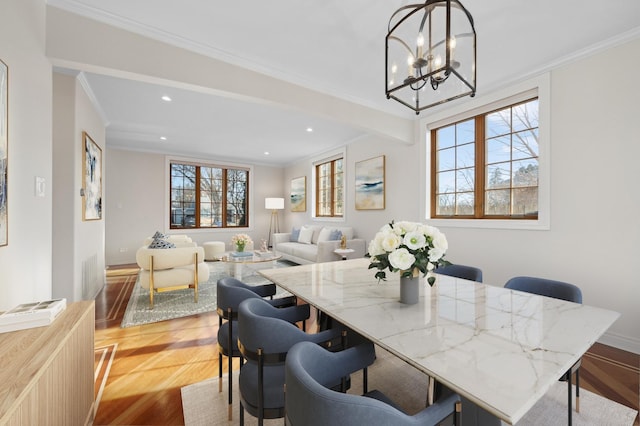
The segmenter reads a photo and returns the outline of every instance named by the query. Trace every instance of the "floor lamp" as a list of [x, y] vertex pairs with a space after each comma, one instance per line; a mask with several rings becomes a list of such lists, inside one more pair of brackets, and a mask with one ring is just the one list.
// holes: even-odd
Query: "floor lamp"
[[284, 209], [284, 198], [265, 198], [265, 208], [271, 211], [271, 215], [269, 231], [268, 240], [268, 247], [271, 248], [272, 246], [271, 242], [272, 234], [279, 232], [278, 217], [278, 210]]

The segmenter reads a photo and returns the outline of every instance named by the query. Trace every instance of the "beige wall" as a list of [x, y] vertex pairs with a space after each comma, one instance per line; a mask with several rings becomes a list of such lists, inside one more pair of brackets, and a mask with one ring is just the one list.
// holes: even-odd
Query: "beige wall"
[[[8, 159], [8, 245], [0, 248], [0, 311], [10, 308], [19, 303], [46, 299], [51, 296], [52, 228], [52, 143], [52, 76], [50, 63], [45, 56], [45, 5], [43, 0], [5, 0], [0, 3], [0, 59], [6, 63], [9, 69], [9, 82], [8, 128], [9, 136]], [[45, 178], [45, 197], [35, 197], [35, 176]]]
[[[160, 154], [126, 151], [115, 149], [107, 149], [109, 160], [106, 166], [105, 178], [108, 183], [106, 198], [106, 265], [113, 265], [131, 263], [135, 262], [135, 252], [142, 244], [144, 240], [155, 232], [187, 234], [200, 244], [206, 241], [224, 241], [230, 250], [230, 238], [239, 231], [229, 230], [182, 230], [170, 231], [168, 212], [168, 173], [167, 156]], [[285, 197], [280, 184], [283, 179], [283, 171], [279, 168], [255, 165], [251, 168], [249, 201], [251, 214], [249, 228], [241, 230], [250, 235], [258, 247], [262, 238], [267, 239], [271, 212], [264, 209], [264, 197]], [[204, 157], [194, 161], [208, 161]]]

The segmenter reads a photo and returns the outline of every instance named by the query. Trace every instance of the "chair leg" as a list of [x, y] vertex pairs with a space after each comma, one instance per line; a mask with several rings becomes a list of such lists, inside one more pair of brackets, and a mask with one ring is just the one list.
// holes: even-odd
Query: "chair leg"
[[569, 370], [566, 374], [566, 379], [568, 386], [568, 425], [571, 426], [572, 424], [572, 395], [571, 370]]
[[240, 402], [239, 407], [239, 418], [240, 426], [244, 426], [244, 408], [241, 400]]
[[576, 382], [576, 412], [580, 412], [580, 403], [579, 405], [580, 399], [580, 394], [579, 396], [580, 391], [579, 378], [579, 373], [580, 369], [579, 366], [576, 370], [575, 374]]
[[218, 363], [219, 365], [219, 381], [218, 379], [219, 385], [219, 392], [222, 392], [222, 356], [223, 356], [222, 352], [219, 351]]
[[366, 366], [363, 370], [363, 392], [365, 395], [368, 391], [368, 369]]

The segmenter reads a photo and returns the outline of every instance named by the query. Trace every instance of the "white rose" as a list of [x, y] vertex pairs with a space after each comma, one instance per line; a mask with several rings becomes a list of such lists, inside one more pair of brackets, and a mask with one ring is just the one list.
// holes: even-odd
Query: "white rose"
[[387, 252], [391, 252], [398, 248], [402, 241], [401, 237], [393, 233], [387, 233], [382, 235], [380, 242], [380, 244], [383, 250]]
[[385, 252], [382, 247], [378, 238], [374, 238], [370, 243], [368, 249], [369, 254], [372, 256], [381, 255], [379, 254], [384, 254]]
[[403, 244], [407, 246], [410, 250], [416, 250], [425, 247], [426, 243], [426, 237], [422, 233], [415, 231], [406, 234], [403, 240]]
[[431, 262], [435, 262], [437, 261], [444, 256], [444, 252], [441, 250], [437, 248], [432, 248], [429, 252], [429, 261]]
[[398, 235], [404, 235], [410, 232], [416, 231], [417, 226], [420, 225], [414, 222], [405, 221], [401, 221], [394, 224], [394, 232]]
[[444, 254], [448, 248], [448, 243], [445, 235], [442, 233], [438, 231], [436, 235], [434, 236], [432, 241], [433, 243], [434, 248], [438, 249], [439, 250]]
[[391, 265], [395, 268], [402, 270], [407, 270], [411, 268], [415, 261], [415, 257], [405, 248], [401, 248], [389, 254], [388, 258]]

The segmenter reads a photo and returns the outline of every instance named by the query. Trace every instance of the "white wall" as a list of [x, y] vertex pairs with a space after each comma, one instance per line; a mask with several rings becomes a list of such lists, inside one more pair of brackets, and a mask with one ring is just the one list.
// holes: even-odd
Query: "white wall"
[[[187, 234], [199, 243], [216, 240], [225, 242], [230, 250], [230, 238], [238, 232], [245, 232], [251, 236], [257, 247], [262, 239], [267, 239], [271, 212], [264, 208], [264, 197], [285, 197], [281, 184], [284, 172], [279, 168], [253, 165], [250, 175], [250, 188], [249, 201], [251, 214], [250, 219], [250, 227], [237, 230], [169, 230], [168, 215], [169, 210], [167, 198], [168, 194], [167, 156], [160, 154], [126, 151], [115, 149], [107, 149], [109, 160], [106, 165], [105, 179], [108, 183], [105, 209], [106, 217], [106, 265], [134, 263], [136, 250], [141, 246], [144, 240], [155, 232]], [[207, 161], [201, 158], [196, 160]]]
[[[23, 302], [51, 298], [52, 186], [52, 77], [51, 66], [45, 55], [45, 5], [43, 0], [3, 0], [0, 4], [0, 57], [9, 67], [9, 114], [8, 129], [9, 135], [8, 162], [8, 245], [0, 248], [0, 312]], [[36, 176], [45, 178], [46, 192], [44, 197], [35, 197], [34, 184]]]
[[[551, 75], [551, 227], [546, 231], [482, 229], [439, 227], [446, 233], [450, 247], [447, 256], [453, 262], [478, 266], [483, 269], [485, 283], [501, 286], [512, 276], [528, 275], [552, 278], [577, 284], [583, 291], [584, 303], [621, 312], [622, 316], [602, 339], [603, 343], [640, 353], [640, 287], [639, 283], [640, 229], [636, 213], [640, 210], [640, 192], [636, 187], [640, 179], [637, 163], [640, 156], [640, 123], [638, 119], [640, 88], [635, 82], [640, 63], [640, 39], [554, 70]], [[425, 176], [424, 141], [409, 146], [372, 138], [356, 141], [347, 147], [347, 170], [353, 170], [354, 163], [382, 154], [386, 155], [386, 208], [382, 211], [357, 211], [353, 209], [353, 174], [347, 176], [346, 222], [355, 227], [357, 235], [370, 240], [381, 225], [391, 220], [419, 220], [427, 216], [420, 202]], [[303, 175], [311, 177], [312, 161], [305, 161], [286, 169], [284, 187], [288, 189], [289, 179]], [[291, 213], [286, 206], [286, 223], [288, 228], [311, 221], [311, 205], [306, 213]], [[606, 72], [606, 65], [616, 64]], [[308, 181], [308, 195], [312, 187]]]
[[[54, 297], [65, 297], [69, 301], [73, 301], [94, 298], [104, 284], [105, 257], [104, 252], [105, 211], [101, 220], [84, 221], [82, 213], [82, 199], [79, 192], [83, 185], [82, 174], [84, 157], [83, 152], [83, 131], [102, 149], [102, 169], [108, 161], [105, 152], [105, 127], [80, 82], [75, 76], [54, 73], [53, 86], [54, 123], [53, 142], [54, 149], [53, 158], [54, 195], [53, 224], [53, 278], [52, 285]], [[103, 204], [106, 183], [103, 176]]]

